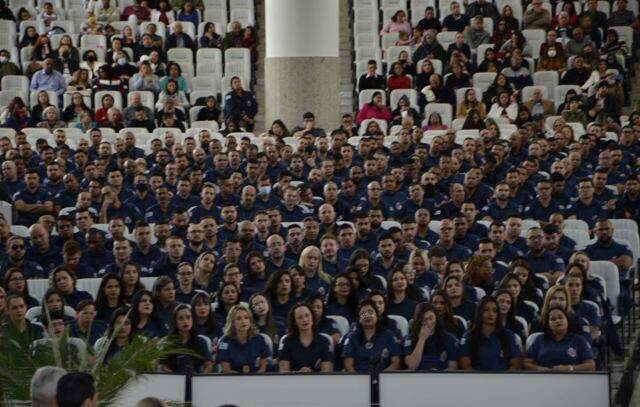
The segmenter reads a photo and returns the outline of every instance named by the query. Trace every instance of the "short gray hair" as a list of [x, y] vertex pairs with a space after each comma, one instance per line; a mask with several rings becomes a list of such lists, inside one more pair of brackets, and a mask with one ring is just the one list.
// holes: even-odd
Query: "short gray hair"
[[56, 402], [57, 386], [59, 379], [67, 373], [65, 370], [59, 367], [51, 366], [46, 366], [38, 369], [32, 378], [30, 384], [30, 396], [33, 407], [45, 407], [55, 405]]

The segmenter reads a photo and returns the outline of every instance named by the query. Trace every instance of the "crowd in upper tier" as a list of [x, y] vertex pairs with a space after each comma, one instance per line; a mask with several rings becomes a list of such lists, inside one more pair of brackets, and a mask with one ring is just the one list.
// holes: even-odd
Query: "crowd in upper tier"
[[[184, 115], [172, 124], [187, 122], [184, 92], [158, 99], [162, 122], [152, 123], [143, 106], [134, 107], [134, 120], [149, 120], [149, 126], [116, 127], [90, 124], [85, 128], [66, 127], [57, 115], [58, 106], [43, 106], [45, 91], [32, 110], [23, 105], [13, 112], [22, 120], [41, 107], [47, 122], [36, 130], [18, 126], [0, 136], [0, 200], [8, 202], [0, 219], [0, 335], [26, 337], [37, 345], [65, 331], [89, 345], [89, 351], [107, 346], [107, 362], [139, 337], [166, 337], [193, 350], [196, 355], [175, 355], [157, 363], [166, 372], [365, 371], [372, 369], [448, 370], [592, 370], [602, 367], [607, 348], [622, 352], [616, 325], [631, 305], [639, 248], [637, 226], [640, 215], [640, 113], [634, 112], [623, 123], [618, 115], [590, 115], [581, 135], [571, 125], [557, 121], [550, 127], [535, 113], [511, 128], [502, 116], [483, 118], [478, 132], [420, 125], [418, 107], [401, 110], [391, 136], [359, 119], [362, 114], [344, 115], [334, 130], [320, 128], [311, 111], [293, 128], [278, 120], [262, 135], [249, 134], [257, 106], [238, 75], [224, 101], [237, 120], [208, 116], [185, 129], [165, 125], [172, 115]], [[59, 59], [51, 59], [31, 78], [31, 86], [58, 74]], [[179, 66], [170, 64], [167, 87], [190, 83]], [[597, 113], [608, 109], [609, 85], [596, 84]], [[437, 85], [423, 93], [425, 110], [436, 104]], [[369, 110], [386, 109], [382, 93], [374, 96]], [[216, 108], [213, 96], [200, 111]], [[407, 23], [397, 16], [386, 28]], [[131, 103], [142, 103], [143, 94], [134, 93]], [[151, 61], [140, 61], [140, 69], [154, 68]], [[57, 105], [65, 90], [48, 100]], [[173, 13], [160, 5], [152, 13]], [[94, 114], [116, 111], [110, 105]]]

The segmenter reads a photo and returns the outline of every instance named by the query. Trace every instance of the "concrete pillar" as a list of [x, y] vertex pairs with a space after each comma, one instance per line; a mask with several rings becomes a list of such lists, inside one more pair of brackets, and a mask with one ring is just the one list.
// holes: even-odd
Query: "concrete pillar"
[[316, 117], [316, 126], [323, 127], [328, 131], [339, 123], [340, 111], [340, 99], [339, 95], [340, 77], [339, 42], [339, 0], [266, 0], [265, 6], [266, 44], [265, 73], [265, 125], [268, 130], [273, 120], [281, 119], [290, 129], [301, 124], [303, 112], [312, 111]]

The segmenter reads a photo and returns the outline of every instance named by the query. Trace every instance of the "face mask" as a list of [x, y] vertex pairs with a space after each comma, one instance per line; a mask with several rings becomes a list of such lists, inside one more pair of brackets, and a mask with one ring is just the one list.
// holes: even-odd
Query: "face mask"
[[69, 58], [69, 52], [63, 52], [62, 54], [62, 58], [65, 59]]
[[0, 63], [4, 63], [8, 61], [8, 57], [4, 56], [0, 56]]
[[140, 193], [147, 191], [147, 187], [148, 188], [146, 183], [137, 183], [135, 186], [137, 191], [142, 192]]
[[548, 56], [552, 58], [556, 56], [556, 51], [555, 49], [551, 49], [549, 50], [548, 51]]
[[127, 62], [125, 58], [119, 58], [117, 61], [118, 64], [122, 66], [127, 64]]
[[88, 62], [92, 62], [96, 61], [96, 57], [93, 55], [88, 55], [86, 58], [86, 59]]
[[271, 191], [271, 186], [260, 186], [259, 189], [258, 194], [261, 195], [269, 195]]

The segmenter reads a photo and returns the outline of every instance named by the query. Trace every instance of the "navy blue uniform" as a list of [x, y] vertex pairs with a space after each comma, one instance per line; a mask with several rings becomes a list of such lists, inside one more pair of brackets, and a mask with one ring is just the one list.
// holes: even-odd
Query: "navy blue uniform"
[[559, 365], [577, 365], [594, 358], [593, 351], [586, 339], [569, 331], [562, 340], [558, 341], [544, 334], [541, 335], [534, 339], [532, 344], [528, 348], [526, 352], [526, 357], [534, 360], [535, 363], [541, 366], [548, 367]]
[[272, 355], [268, 345], [264, 336], [259, 334], [253, 337], [245, 343], [241, 343], [231, 337], [223, 336], [218, 343], [218, 351], [216, 361], [219, 363], [225, 362], [229, 363], [232, 370], [242, 373], [252, 373], [258, 371], [260, 360], [270, 358]]
[[[50, 192], [39, 186], [33, 193], [27, 190], [26, 188], [19, 191], [13, 195], [13, 202], [20, 200], [27, 204], [44, 204], [47, 202], [53, 202], [53, 198]], [[34, 213], [17, 211], [18, 218], [15, 223], [21, 225], [30, 226], [38, 221], [40, 215]]]
[[290, 362], [290, 367], [291, 371], [298, 371], [304, 367], [310, 368], [313, 371], [320, 371], [322, 362], [333, 362], [333, 353], [331, 350], [331, 341], [320, 333], [315, 333], [312, 341], [307, 347], [300, 342], [299, 336], [295, 335], [286, 335], [281, 339], [278, 354], [279, 360]]
[[392, 332], [388, 330], [378, 330], [369, 342], [364, 338], [364, 334], [360, 330], [356, 330], [348, 334], [344, 344], [342, 358], [354, 358], [354, 369], [358, 372], [368, 372], [376, 359], [379, 361], [379, 368], [381, 371], [387, 368], [390, 364], [391, 357], [397, 357], [401, 356], [401, 350], [399, 345], [396, 341]]
[[[503, 347], [497, 331], [492, 332], [489, 337], [482, 336], [480, 339], [477, 359], [471, 361], [473, 370], [489, 371], [504, 371], [508, 369], [510, 360], [522, 356], [516, 341], [514, 332], [504, 328], [502, 333], [505, 337], [506, 346]], [[471, 331], [465, 334], [461, 340], [460, 353], [460, 357], [471, 357], [470, 350], [470, 339]]]
[[[448, 366], [448, 362], [457, 361], [459, 351], [458, 346], [458, 341], [452, 334], [444, 332], [444, 342], [442, 348], [438, 349], [435, 338], [432, 334], [427, 340], [424, 345], [421, 361], [416, 370], [428, 371], [433, 370], [445, 370]], [[404, 339], [403, 348], [403, 354], [406, 356], [412, 354], [418, 342], [413, 342], [409, 335]]]

